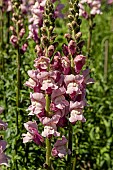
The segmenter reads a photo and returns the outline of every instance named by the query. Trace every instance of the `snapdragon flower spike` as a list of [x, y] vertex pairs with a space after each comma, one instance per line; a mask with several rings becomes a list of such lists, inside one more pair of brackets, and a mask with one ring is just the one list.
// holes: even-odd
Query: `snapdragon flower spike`
[[57, 157], [63, 158], [64, 157], [68, 154], [71, 154], [71, 152], [67, 147], [67, 142], [68, 142], [65, 136], [64, 137], [63, 135], [61, 140], [57, 140], [55, 144], [54, 145], [53, 149], [52, 150], [52, 156]]
[[29, 115], [34, 115], [34, 114], [38, 117], [41, 113], [41, 115], [44, 114], [45, 110], [45, 106], [46, 102], [43, 94], [41, 93], [32, 93], [34, 94], [30, 93], [31, 103], [32, 104], [28, 107], [27, 111], [28, 109], [30, 111]]
[[26, 52], [28, 45], [27, 41], [25, 41], [22, 43], [21, 43], [26, 31], [25, 30], [24, 25], [23, 27], [23, 23], [24, 19], [23, 21], [24, 16], [21, 10], [21, 2], [19, 2], [19, 0], [17, 4], [16, 1], [12, 1], [12, 20], [14, 24], [13, 25], [15, 26], [10, 26], [10, 30], [12, 33], [12, 34], [10, 38], [10, 43], [15, 47], [13, 48], [18, 49], [20, 54], [24, 54]]
[[[85, 65], [86, 57], [82, 55], [83, 41], [80, 41], [82, 34], [80, 31], [81, 20], [79, 19], [78, 12], [72, 11], [72, 15], [70, 16], [71, 20], [69, 24], [70, 29], [70, 33], [66, 34], [65, 36], [67, 40], [67, 44], [63, 44], [62, 47], [63, 55], [58, 50], [56, 53], [56, 45], [54, 41], [55, 37], [53, 32], [55, 23], [55, 17], [53, 9], [53, 4], [48, 0], [46, 6], [44, 1], [38, 1], [33, 8], [34, 9], [33, 13], [37, 17], [34, 24], [36, 29], [40, 26], [38, 21], [39, 17], [42, 13], [38, 11], [43, 11], [45, 5], [45, 10], [44, 14], [43, 27], [40, 28], [41, 34], [39, 39], [38, 35], [38, 31], [36, 31], [37, 35], [35, 35], [35, 38], [38, 38], [36, 44], [36, 48], [38, 57], [35, 59], [34, 64], [35, 70], [29, 70], [28, 73], [30, 79], [24, 84], [32, 89], [33, 89], [34, 93], [31, 93], [30, 97], [31, 99], [31, 104], [28, 109], [30, 111], [29, 115], [36, 115], [39, 120], [43, 125], [45, 129], [41, 132], [43, 137], [47, 138], [47, 142], [46, 144], [50, 143], [50, 138], [57, 137], [61, 135], [58, 131], [59, 127], [65, 127], [69, 125], [75, 125], [77, 121], [85, 122], [86, 121], [83, 115], [83, 110], [87, 103], [85, 98], [86, 94], [86, 85], [93, 82], [89, 75], [89, 70], [82, 70], [84, 65]], [[62, 158], [72, 152], [67, 147], [68, 140], [63, 136], [61, 140], [57, 140], [52, 150], [52, 154], [53, 156]], [[28, 130], [28, 134], [24, 134], [24, 142], [26, 142], [34, 140], [34, 135], [36, 131], [28, 129], [28, 125], [24, 124], [26, 129]], [[78, 9], [77, 2], [75, 2], [73, 8]], [[50, 154], [50, 147], [47, 146], [47, 151], [49, 147], [48, 153]], [[32, 124], [31, 122], [26, 124]], [[73, 17], [73, 22], [71, 21]], [[47, 156], [50, 158], [50, 155]]]
[[[46, 4], [46, 1], [48, 0], [43, 0], [39, 1], [36, 1], [34, 5], [32, 6], [31, 11], [31, 15], [32, 15], [29, 20], [29, 34], [28, 38], [29, 38], [33, 39], [37, 44], [39, 41], [39, 34], [38, 36], [39, 28], [41, 28], [43, 25], [43, 20], [44, 8]], [[57, 5], [55, 10], [54, 13], [54, 17], [56, 18], [61, 17], [59, 18], [63, 18], [63, 16], [62, 12], [61, 12], [64, 7], [64, 5], [59, 2], [61, 1], [58, 1], [58, 5]], [[52, 3], [56, 2], [56, 0], [52, 0]]]
[[26, 123], [24, 123], [24, 126], [28, 132], [27, 134], [22, 134], [23, 138], [23, 143], [26, 143], [32, 141], [36, 143], [38, 145], [42, 145], [42, 144], [44, 141], [43, 137], [38, 133], [38, 127], [36, 121], [32, 122], [33, 121], [29, 121]]

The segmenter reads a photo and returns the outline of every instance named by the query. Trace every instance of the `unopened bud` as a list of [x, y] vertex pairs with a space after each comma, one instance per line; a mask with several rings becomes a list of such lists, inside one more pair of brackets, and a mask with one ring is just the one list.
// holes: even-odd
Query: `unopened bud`
[[51, 26], [50, 25], [49, 30], [52, 34], [53, 28], [54, 30], [53, 26]]
[[82, 36], [82, 32], [78, 32], [75, 36], [75, 39], [77, 39], [81, 37]]
[[76, 14], [75, 10], [73, 9], [75, 8], [70, 8], [70, 12], [74, 15]]
[[43, 35], [47, 35], [46, 27], [41, 27], [41, 31]]
[[69, 34], [65, 34], [64, 36], [67, 40], [68, 42], [72, 39], [71, 34], [67, 33]]
[[74, 29], [73, 28], [71, 23], [69, 23], [67, 24], [70, 30]]
[[43, 36], [41, 39], [42, 44], [47, 47], [49, 44], [49, 42], [47, 36]]
[[76, 21], [72, 21], [72, 26], [75, 27], [78, 25]]
[[50, 45], [48, 48], [48, 55], [50, 58], [53, 54], [55, 49], [53, 45]]
[[78, 19], [77, 23], [79, 24], [77, 25], [81, 25], [82, 21], [81, 19]]
[[46, 19], [45, 18], [44, 23], [48, 28], [50, 25], [50, 24], [48, 20]]
[[74, 19], [75, 18], [71, 15], [68, 15], [68, 17], [69, 21], [73, 21]]
[[74, 7], [75, 11], [79, 10], [79, 6], [76, 4], [78, 3], [74, 3]]

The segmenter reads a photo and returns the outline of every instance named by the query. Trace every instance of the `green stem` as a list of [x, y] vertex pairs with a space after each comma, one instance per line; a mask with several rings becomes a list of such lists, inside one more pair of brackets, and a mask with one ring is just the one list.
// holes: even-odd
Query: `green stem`
[[[48, 137], [46, 140], [46, 163], [48, 167], [48, 168], [46, 169], [51, 170], [51, 141]], [[50, 108], [50, 104], [51, 100], [49, 95], [47, 93], [46, 96], [46, 112], [47, 116], [49, 116]]]
[[6, 13], [7, 19], [7, 44], [9, 44], [10, 35], [9, 34], [10, 21], [10, 12], [8, 12]]
[[72, 170], [76, 170], [76, 155], [73, 162], [73, 165]]
[[[21, 63], [21, 59], [19, 46], [19, 42], [18, 41], [17, 54], [17, 84], [16, 99], [16, 104], [17, 108], [16, 117], [16, 134], [18, 137], [19, 131], [18, 122], [20, 113], [20, 109], [19, 111], [20, 107], [20, 94], [21, 82], [21, 78], [20, 73], [21, 75], [20, 71]], [[17, 155], [18, 151], [18, 139], [16, 139], [15, 148], [15, 155]], [[16, 29], [18, 39], [19, 41], [19, 26], [17, 22]], [[15, 163], [16, 169], [17, 170], [18, 170], [17, 159]]]
[[68, 150], [69, 148], [71, 152], [70, 156], [68, 153], [67, 158], [67, 170], [73, 169], [72, 168], [72, 144], [73, 140], [72, 142], [73, 132], [73, 128], [71, 123], [69, 121], [69, 127], [68, 140]]
[[[71, 154], [67, 156], [67, 168], [65, 169], [70, 170], [72, 166], [71, 160], [72, 158], [72, 144], [73, 140], [72, 142], [73, 136], [73, 128], [71, 123], [69, 121], [69, 126], [68, 139], [68, 149], [70, 149], [71, 153]], [[71, 68], [73, 75], [74, 73], [74, 61], [72, 55], [71, 57]]]
[[92, 34], [93, 24], [93, 18], [91, 16], [89, 19], [89, 29], [88, 36], [87, 49], [88, 57], [90, 57], [91, 47]]
[[108, 69], [108, 60], [109, 46], [109, 42], [108, 38], [105, 42], [105, 50], [104, 63], [104, 78], [107, 83], [107, 79]]
[[46, 169], [51, 170], [51, 141], [48, 137], [46, 140], [46, 163], [48, 166], [48, 168]]
[[21, 57], [20, 59], [19, 47], [18, 46], [17, 53], [17, 92], [16, 101], [17, 109], [16, 120], [17, 134], [18, 136], [18, 118], [19, 114], [20, 100], [20, 86], [21, 82], [20, 75], [20, 69], [21, 65], [20, 61]]

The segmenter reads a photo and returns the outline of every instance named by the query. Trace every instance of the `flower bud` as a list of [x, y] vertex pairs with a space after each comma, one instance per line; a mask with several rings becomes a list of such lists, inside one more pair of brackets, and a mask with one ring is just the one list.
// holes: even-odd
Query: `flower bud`
[[54, 26], [50, 26], [49, 29], [49, 30], [52, 34], [54, 28], [52, 27]]
[[43, 35], [47, 35], [46, 27], [41, 27], [41, 31]]
[[78, 32], [75, 36], [75, 39], [79, 39], [82, 35], [82, 32]]
[[49, 21], [46, 19], [44, 21], [45, 26], [49, 27], [50, 25]]
[[70, 8], [70, 12], [74, 15], [76, 14], [75, 10], [72, 8]]
[[38, 56], [42, 56], [43, 54], [43, 52], [40, 46], [38, 45], [36, 45], [35, 49], [37, 53]]
[[75, 28], [78, 24], [76, 21], [72, 21], [72, 26]]
[[74, 40], [71, 40], [68, 45], [69, 52], [72, 56], [73, 55], [76, 53], [76, 44]]
[[74, 20], [73, 16], [72, 15], [68, 15], [68, 18], [70, 22]]
[[43, 45], [47, 47], [49, 45], [49, 41], [47, 37], [48, 36], [43, 36], [42, 38], [41, 36], [41, 41]]
[[66, 57], [69, 53], [68, 48], [69, 47], [65, 44], [63, 44], [62, 47], [63, 52]]
[[51, 44], [48, 48], [48, 55], [50, 58], [53, 54], [55, 50], [54, 46], [52, 45]]
[[72, 39], [71, 34], [67, 33], [69, 34], [65, 34], [64, 36], [67, 40], [68, 42]]
[[72, 25], [73, 24], [69, 23], [67, 24], [70, 30], [72, 31], [73, 27], [72, 29]]
[[20, 51], [23, 55], [26, 51], [28, 46], [28, 43], [24, 43], [21, 48]]
[[10, 41], [11, 43], [15, 48], [17, 46], [18, 40], [17, 36], [13, 35], [10, 37]]
[[19, 33], [20, 38], [22, 38], [23, 37], [25, 33], [25, 29], [23, 28], [22, 28]]

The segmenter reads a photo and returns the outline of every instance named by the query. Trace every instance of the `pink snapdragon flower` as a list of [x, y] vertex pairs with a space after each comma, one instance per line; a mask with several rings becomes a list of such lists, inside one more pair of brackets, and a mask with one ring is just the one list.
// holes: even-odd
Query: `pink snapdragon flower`
[[57, 124], [60, 118], [60, 116], [58, 115], [53, 115], [52, 118], [50, 118], [46, 117], [42, 119], [42, 123], [44, 126], [44, 131], [42, 133], [43, 138], [44, 137], [48, 137], [49, 139], [52, 135], [56, 136], [60, 136], [60, 134], [61, 133], [57, 132], [57, 128], [56, 124]]
[[51, 95], [51, 99], [52, 103], [51, 107], [52, 111], [57, 111], [58, 109], [63, 110], [61, 109], [66, 109], [64, 108], [69, 106], [69, 102], [66, 100], [64, 95], [66, 92], [65, 88], [63, 87], [60, 88], [55, 90], [54, 90]]
[[18, 39], [17, 36], [13, 35], [10, 37], [10, 41], [13, 46], [16, 47], [18, 43]]
[[42, 56], [40, 57], [35, 59], [34, 62], [35, 62], [34, 67], [38, 69], [40, 71], [47, 71], [48, 67], [49, 62], [50, 64], [50, 59], [44, 56]]
[[78, 55], [74, 58], [75, 70], [75, 71], [77, 74], [80, 73], [81, 70], [85, 63], [86, 57], [82, 55]]
[[74, 40], [70, 40], [69, 44], [68, 45], [68, 49], [70, 54], [73, 55], [76, 53], [76, 48], [77, 46], [75, 41]]
[[78, 121], [85, 122], [86, 120], [83, 115], [83, 109], [85, 105], [85, 101], [81, 101], [79, 102], [75, 101], [77, 102], [70, 101], [70, 116], [69, 121], [73, 124], [74, 124]]
[[53, 90], [58, 89], [58, 86], [56, 85], [57, 73], [55, 71], [52, 71], [48, 72], [41, 72], [37, 75], [37, 79], [38, 79], [41, 85], [41, 90], [45, 91], [47, 94], [51, 94]]
[[73, 98], [77, 95], [82, 93], [81, 89], [82, 85], [81, 81], [82, 83], [82, 77], [80, 76], [81, 79], [79, 80], [78, 78], [80, 77], [76, 75], [76, 76], [72, 74], [69, 75], [66, 75], [64, 81], [66, 85], [67, 88], [66, 93], [70, 95], [71, 98]]
[[29, 121], [26, 123], [24, 123], [24, 126], [28, 132], [26, 133], [28, 134], [22, 134], [23, 138], [23, 143], [27, 143], [28, 142], [33, 141], [38, 145], [42, 145], [42, 144], [44, 141], [43, 137], [38, 133], [38, 127], [36, 121], [32, 122], [33, 121]]
[[57, 140], [55, 144], [54, 145], [53, 149], [52, 150], [52, 156], [57, 157], [63, 158], [64, 157], [68, 154], [71, 154], [71, 152], [67, 147], [67, 142], [68, 142], [65, 136], [64, 137], [63, 135], [61, 140]]
[[28, 108], [27, 110], [30, 111], [29, 115], [34, 115], [34, 114], [38, 116], [38, 114], [40, 114], [44, 113], [45, 109], [46, 101], [44, 95], [41, 93], [32, 93], [34, 94], [30, 93], [31, 103], [31, 104]]

